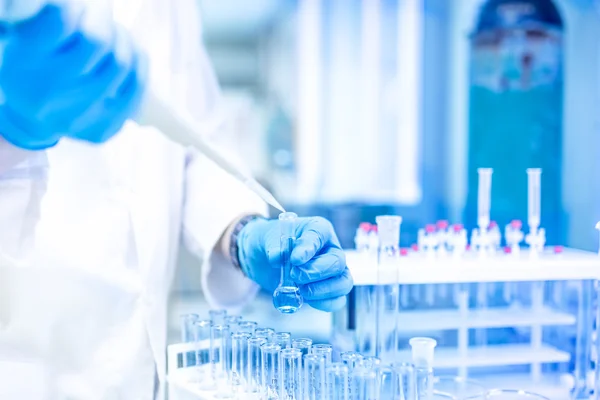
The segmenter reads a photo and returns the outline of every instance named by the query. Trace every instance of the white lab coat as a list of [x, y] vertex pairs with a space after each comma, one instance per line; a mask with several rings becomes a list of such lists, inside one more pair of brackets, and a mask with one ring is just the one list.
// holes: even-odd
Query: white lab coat
[[[131, 122], [112, 140], [101, 147], [65, 140], [49, 151], [49, 179], [36, 238], [36, 256], [31, 267], [18, 269], [10, 275], [8, 326], [0, 336], [0, 349], [3, 342], [17, 351], [18, 357], [35, 361], [37, 377], [43, 379], [46, 392], [42, 399], [153, 399], [155, 374], [164, 382], [165, 369], [167, 301], [179, 244], [182, 240], [198, 258], [204, 294], [216, 307], [237, 308], [252, 298], [258, 289], [226, 260], [211, 252], [227, 226], [242, 214], [265, 212], [265, 207], [260, 200], [202, 156], [170, 142], [158, 131]], [[188, 112], [204, 125], [217, 114], [218, 96], [216, 83], [201, 45], [196, 2], [192, 0], [114, 0], [114, 18], [130, 27], [150, 56], [152, 89]], [[14, 379], [33, 385], [30, 377], [24, 375]]]

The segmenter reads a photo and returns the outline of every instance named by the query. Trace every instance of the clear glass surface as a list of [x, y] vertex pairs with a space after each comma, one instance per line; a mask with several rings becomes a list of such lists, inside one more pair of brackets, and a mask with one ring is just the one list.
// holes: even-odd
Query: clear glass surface
[[226, 310], [210, 310], [209, 313], [209, 317], [213, 324], [216, 325], [225, 325], [225, 318], [227, 314]]
[[352, 400], [375, 400], [379, 398], [377, 379], [377, 374], [374, 370], [358, 366], [351, 372], [351, 382], [350, 395]]
[[233, 333], [237, 332], [239, 328], [239, 323], [241, 322], [242, 318], [241, 316], [231, 315], [226, 315], [224, 318], [224, 324], [229, 326], [230, 328], [230, 332]]
[[231, 352], [230, 343], [230, 333], [228, 325], [212, 325], [211, 328], [210, 344], [211, 358], [211, 364], [212, 382], [216, 385], [217, 397], [222, 398], [229, 398], [234, 397], [228, 384], [229, 378], [227, 365], [227, 361], [230, 357]]
[[267, 341], [271, 341], [273, 336], [276, 332], [271, 328], [257, 328], [254, 333], [254, 337], [263, 338], [267, 339]]
[[285, 349], [291, 347], [291, 333], [287, 332], [276, 332], [272, 337], [272, 338], [271, 342], [280, 345], [282, 349]]
[[[388, 366], [380, 366], [377, 370], [379, 390], [379, 399], [397, 399], [399, 392], [399, 378], [397, 373], [392, 367]], [[409, 400], [415, 400], [414, 399], [406, 399]]]
[[288, 314], [297, 312], [303, 304], [303, 300], [300, 294], [298, 286], [291, 278], [291, 270], [292, 266], [290, 260], [291, 255], [294, 245], [295, 239], [295, 229], [297, 214], [286, 212], [279, 215], [279, 219], [281, 227], [281, 277], [279, 285], [273, 293], [273, 303], [276, 309], [282, 313]]
[[298, 349], [302, 352], [303, 356], [310, 353], [313, 341], [311, 340], [313, 339], [305, 338], [298, 338], [292, 340], [292, 348], [294, 348]]
[[393, 369], [397, 375], [399, 392], [401, 398], [405, 400], [415, 400], [417, 397], [416, 383], [415, 368], [413, 364], [407, 363], [397, 363], [393, 365]]
[[206, 365], [210, 363], [210, 340], [211, 328], [212, 324], [210, 320], [199, 320], [194, 325], [194, 339], [197, 344], [196, 351], [196, 365]]
[[232, 360], [231, 365], [231, 375], [230, 379], [233, 392], [236, 393], [241, 392], [246, 386], [246, 380], [247, 372], [246, 374], [248, 353], [248, 340], [250, 337], [250, 333], [231, 333], [231, 356]]
[[280, 387], [280, 357], [281, 347], [278, 345], [270, 343], [266, 343], [261, 346], [262, 364], [262, 384], [263, 394], [261, 398], [268, 400], [272, 400], [279, 399]]
[[246, 371], [247, 375], [246, 380], [246, 392], [255, 394], [259, 394], [261, 390], [262, 380], [261, 381], [262, 367], [262, 361], [261, 346], [267, 343], [266, 338], [248, 338], [248, 348], [247, 367]]
[[293, 400], [302, 400], [302, 354], [300, 350], [291, 348], [281, 349], [280, 357], [282, 376], [282, 381], [280, 387], [280, 399]]
[[[181, 339], [182, 343], [190, 343], [195, 342], [194, 331], [194, 324], [199, 320], [199, 316], [196, 314], [186, 314], [181, 316]], [[183, 367], [195, 366], [197, 362], [195, 351], [191, 351], [183, 355]]]
[[303, 356], [304, 372], [303, 397], [307, 400], [326, 400], [326, 381], [325, 360], [322, 355], [308, 354]]
[[499, 389], [497, 390], [492, 390], [480, 395], [467, 398], [469, 400], [551, 400], [546, 397], [541, 395], [525, 391], [519, 390], [505, 390]]
[[249, 333], [254, 336], [255, 330], [256, 330], [258, 325], [257, 322], [251, 321], [242, 321], [238, 323], [238, 332], [242, 332]]
[[435, 395], [446, 394], [458, 399], [463, 399], [469, 397], [481, 395], [485, 394], [487, 390], [483, 385], [475, 380], [466, 379], [458, 376], [434, 376], [433, 390]]
[[328, 400], [349, 400], [349, 392], [348, 381], [349, 373], [348, 368], [344, 363], [335, 362], [326, 366]]
[[326, 366], [330, 364], [331, 364], [332, 360], [333, 349], [332, 345], [326, 344], [314, 344], [311, 348], [311, 354], [318, 355], [324, 358], [325, 360], [325, 364]]

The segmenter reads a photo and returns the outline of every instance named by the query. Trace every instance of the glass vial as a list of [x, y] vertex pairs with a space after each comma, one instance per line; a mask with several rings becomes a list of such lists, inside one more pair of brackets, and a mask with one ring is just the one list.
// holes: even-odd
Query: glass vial
[[280, 345], [282, 349], [285, 349], [291, 347], [291, 334], [287, 332], [278, 332], [273, 335], [271, 342]]
[[231, 369], [231, 375], [230, 379], [233, 393], [240, 393], [246, 386], [246, 373], [248, 353], [248, 340], [250, 337], [250, 333], [231, 333], [231, 352], [232, 356]]
[[326, 366], [328, 400], [349, 400], [349, 393], [348, 380], [349, 374], [347, 366], [342, 363], [336, 362]]
[[304, 371], [303, 394], [304, 399], [309, 400], [326, 400], [326, 382], [325, 359], [322, 355], [308, 354], [303, 356]]
[[262, 374], [262, 384], [263, 394], [261, 398], [268, 400], [279, 400], [278, 396], [280, 392], [280, 357], [281, 347], [278, 345], [270, 343], [266, 343], [261, 346]]
[[267, 343], [266, 338], [248, 338], [248, 352], [246, 374], [247, 372], [246, 381], [246, 392], [257, 395], [261, 393], [261, 388], [262, 382], [261, 378], [262, 370], [262, 361], [261, 346]]
[[328, 344], [314, 344], [311, 348], [311, 354], [313, 354], [321, 356], [325, 359], [325, 364], [326, 366], [330, 364], [331, 364], [332, 360], [333, 346]]
[[229, 327], [225, 325], [212, 325], [211, 330], [210, 342], [211, 356], [211, 364], [212, 380], [216, 387], [217, 393], [217, 397], [222, 398], [231, 398], [232, 396], [228, 383], [227, 359], [230, 354], [230, 336]]
[[281, 377], [282, 381], [280, 385], [280, 399], [293, 400], [302, 400], [302, 368], [301, 366], [302, 354], [300, 350], [291, 348], [281, 349], [280, 357], [282, 375]]
[[279, 220], [281, 228], [281, 276], [280, 283], [273, 294], [273, 303], [276, 309], [282, 313], [288, 314], [297, 312], [303, 304], [303, 300], [300, 294], [298, 286], [291, 278], [291, 266], [290, 259], [296, 237], [296, 226], [297, 214], [289, 212], [284, 212], [279, 215]]

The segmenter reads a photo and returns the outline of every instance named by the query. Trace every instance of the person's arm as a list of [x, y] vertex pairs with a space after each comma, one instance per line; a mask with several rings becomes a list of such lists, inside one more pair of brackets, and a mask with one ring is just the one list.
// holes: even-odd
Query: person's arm
[[231, 239], [238, 222], [246, 216], [255, 215], [266, 216], [267, 206], [242, 184], [221, 170], [212, 162], [200, 154], [192, 153], [189, 158], [186, 171], [185, 201], [183, 212], [183, 238], [187, 248], [201, 260], [201, 283], [203, 292], [211, 306], [232, 309], [236, 309], [251, 301], [258, 290], [258, 285], [248, 279], [233, 261], [230, 254]]
[[47, 179], [47, 160], [44, 152], [32, 152], [23, 150], [13, 146], [0, 137], [0, 263], [20, 264], [26, 262], [32, 254], [36, 223], [39, 218], [39, 213], [42, 196], [45, 192]]

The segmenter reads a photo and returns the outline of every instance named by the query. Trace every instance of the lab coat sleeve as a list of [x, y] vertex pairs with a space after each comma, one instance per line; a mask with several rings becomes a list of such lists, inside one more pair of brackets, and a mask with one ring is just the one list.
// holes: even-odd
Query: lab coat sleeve
[[189, 250], [202, 260], [201, 279], [202, 290], [211, 307], [238, 310], [254, 298], [259, 289], [257, 285], [243, 275], [221, 251], [213, 251], [219, 240], [230, 224], [243, 215], [252, 214], [266, 215], [267, 206], [243, 185], [223, 171], [201, 154], [192, 154], [188, 160], [186, 176], [186, 191], [183, 220], [183, 229], [184, 241]]
[[45, 192], [47, 179], [47, 159], [44, 152], [32, 152], [19, 149], [9, 144], [0, 137], [0, 263], [23, 264], [27, 262], [32, 254], [36, 223], [39, 219], [39, 214], [42, 197]]

